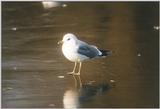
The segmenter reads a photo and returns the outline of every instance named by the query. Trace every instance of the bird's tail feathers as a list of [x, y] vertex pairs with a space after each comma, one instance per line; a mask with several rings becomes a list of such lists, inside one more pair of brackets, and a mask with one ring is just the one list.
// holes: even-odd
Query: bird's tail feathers
[[99, 56], [110, 56], [112, 53], [112, 51], [108, 50], [100, 50], [101, 53], [103, 53]]

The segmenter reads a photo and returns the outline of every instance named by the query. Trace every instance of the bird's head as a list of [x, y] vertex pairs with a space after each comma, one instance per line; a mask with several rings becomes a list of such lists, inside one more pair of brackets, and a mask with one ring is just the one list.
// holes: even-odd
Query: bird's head
[[63, 36], [63, 40], [59, 41], [58, 44], [60, 44], [68, 42], [72, 43], [76, 41], [77, 39], [77, 38], [74, 34], [70, 33], [68, 33]]

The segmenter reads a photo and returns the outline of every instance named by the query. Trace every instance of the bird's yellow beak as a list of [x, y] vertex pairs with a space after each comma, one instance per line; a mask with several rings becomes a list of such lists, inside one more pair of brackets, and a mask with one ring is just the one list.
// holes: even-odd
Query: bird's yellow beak
[[63, 40], [62, 40], [57, 43], [59, 44], [63, 44]]

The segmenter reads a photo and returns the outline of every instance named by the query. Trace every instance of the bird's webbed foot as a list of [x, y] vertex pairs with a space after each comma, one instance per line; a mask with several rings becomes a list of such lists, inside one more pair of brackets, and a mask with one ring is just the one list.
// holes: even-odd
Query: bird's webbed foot
[[71, 75], [77, 74], [74, 72], [69, 72], [66, 74]]
[[75, 73], [73, 74], [79, 76], [81, 74], [79, 73]]

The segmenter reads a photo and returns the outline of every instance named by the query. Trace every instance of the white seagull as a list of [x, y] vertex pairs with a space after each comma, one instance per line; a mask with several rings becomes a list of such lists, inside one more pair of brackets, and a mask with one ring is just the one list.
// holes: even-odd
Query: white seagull
[[[72, 72], [70, 72], [67, 74], [80, 75], [80, 74], [82, 63], [85, 59], [86, 60], [95, 58], [99, 57], [103, 57], [111, 54], [111, 51], [107, 50], [101, 50], [96, 47], [97, 46], [87, 44], [87, 43], [77, 39], [77, 38], [74, 34], [70, 33], [68, 33], [63, 36], [63, 40], [58, 42], [58, 44], [62, 44], [62, 51], [65, 57], [72, 62], [75, 62], [75, 65]], [[78, 73], [75, 72], [77, 64], [78, 62], [79, 64], [79, 68]]]

